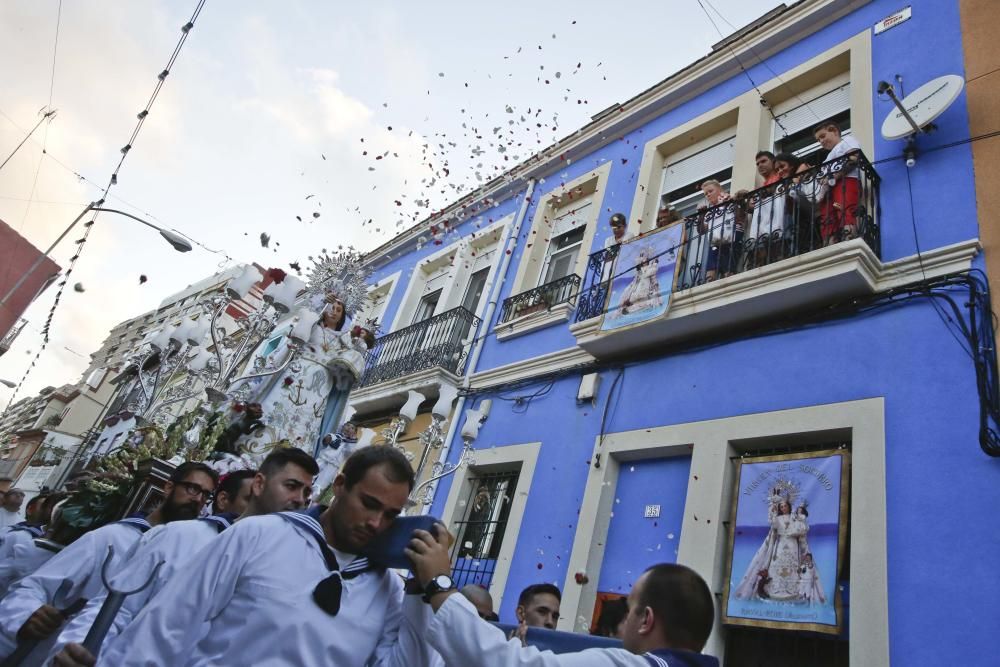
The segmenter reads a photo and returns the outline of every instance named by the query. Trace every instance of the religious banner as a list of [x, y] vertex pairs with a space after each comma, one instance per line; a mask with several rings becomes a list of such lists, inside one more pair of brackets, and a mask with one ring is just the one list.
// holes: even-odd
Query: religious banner
[[840, 449], [805, 453], [740, 459], [734, 496], [726, 579], [722, 608], [722, 621], [727, 624], [840, 634], [844, 621], [838, 580], [847, 540], [849, 480], [849, 450]]
[[678, 223], [639, 237], [621, 245], [614, 267], [607, 310], [602, 321], [601, 330], [612, 330], [646, 322], [663, 315], [667, 312], [677, 270], [684, 224]]

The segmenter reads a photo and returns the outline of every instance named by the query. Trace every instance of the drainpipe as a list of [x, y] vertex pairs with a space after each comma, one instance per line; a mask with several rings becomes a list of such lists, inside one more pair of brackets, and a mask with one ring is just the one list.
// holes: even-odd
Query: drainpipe
[[[532, 178], [528, 180], [527, 189], [521, 206], [513, 223], [508, 229], [502, 247], [501, 263], [497, 272], [497, 277], [490, 289], [490, 298], [482, 319], [482, 325], [488, 330], [497, 306], [500, 293], [504, 284], [511, 259], [513, 255], [512, 242], [516, 242], [536, 185], [536, 180]], [[454, 410], [445, 441], [448, 445], [444, 446], [437, 462], [444, 465], [448, 459], [458, 426], [463, 413], [466, 397], [461, 395]], [[477, 366], [487, 336], [483, 334], [477, 336], [470, 355], [461, 389], [466, 390], [471, 386], [471, 376]], [[434, 501], [422, 507], [422, 514], [428, 514]], [[435, 484], [434, 499], [436, 501], [440, 480]]]

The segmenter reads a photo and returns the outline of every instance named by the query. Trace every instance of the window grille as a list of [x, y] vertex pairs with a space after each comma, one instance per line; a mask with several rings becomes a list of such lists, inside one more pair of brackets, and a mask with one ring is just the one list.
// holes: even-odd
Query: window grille
[[505, 535], [510, 510], [519, 475], [519, 469], [500, 472], [480, 473], [469, 478], [463, 498], [462, 519], [455, 524], [455, 534], [459, 536], [452, 549], [453, 570], [452, 577], [459, 587], [469, 584], [478, 584], [488, 588], [492, 582], [497, 560]]

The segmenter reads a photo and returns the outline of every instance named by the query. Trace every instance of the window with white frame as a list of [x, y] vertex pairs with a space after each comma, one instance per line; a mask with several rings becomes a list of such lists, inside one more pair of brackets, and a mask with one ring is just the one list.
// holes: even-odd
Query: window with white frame
[[850, 85], [849, 81], [819, 94], [795, 97], [794, 102], [797, 106], [776, 115], [772, 124], [774, 153], [789, 152], [811, 164], [818, 164], [825, 159], [826, 153], [816, 141], [812, 130], [820, 122], [830, 119], [840, 127], [843, 135], [851, 134], [850, 93]]
[[386, 325], [382, 320], [388, 307], [398, 275], [397, 274], [379, 282], [370, 288], [363, 306], [355, 316], [355, 323], [360, 324], [373, 320], [379, 324], [380, 328], [384, 329]]
[[550, 222], [549, 240], [541, 272], [539, 276], [538, 285], [548, 284], [573, 273], [582, 247], [587, 221], [592, 214], [593, 196], [576, 200], [557, 210], [557, 216]]
[[441, 287], [424, 295], [420, 299], [417, 305], [412, 322], [414, 324], [426, 320], [433, 316], [443, 291]]
[[700, 186], [707, 180], [713, 179], [719, 181], [727, 190], [732, 178], [732, 168], [735, 155], [735, 134], [721, 139], [715, 137], [703, 142], [691, 152], [686, 151], [675, 158], [669, 159], [663, 171], [660, 193], [660, 205], [674, 209], [683, 217], [694, 214], [704, 199]]

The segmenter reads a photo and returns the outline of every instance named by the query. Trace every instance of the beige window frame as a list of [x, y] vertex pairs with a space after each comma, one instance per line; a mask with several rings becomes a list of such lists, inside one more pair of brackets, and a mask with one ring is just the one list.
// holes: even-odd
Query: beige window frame
[[[649, 140], [645, 145], [634, 197], [629, 232], [635, 234], [653, 229], [660, 201], [663, 168], [673, 155], [725, 128], [735, 127], [735, 157], [730, 190], [754, 189], [758, 184], [754, 158], [757, 151], [773, 149], [773, 120], [768, 109], [761, 105], [757, 90], [751, 90], [683, 124]], [[817, 93], [850, 82], [850, 100], [851, 132], [868, 156], [874, 155], [874, 127], [872, 102], [871, 33], [867, 30], [854, 36], [797, 66], [756, 86], [776, 116], [807, 101]]]
[[541, 444], [541, 442], [491, 447], [475, 451], [475, 464], [471, 466], [462, 466], [454, 475], [442, 515], [451, 532], [456, 535], [456, 524], [463, 516], [465, 508], [458, 505], [463, 496], [469, 479], [477, 473], [508, 470], [520, 464], [518, 480], [512, 496], [512, 504], [507, 520], [507, 525], [489, 590], [494, 600], [495, 610], [501, 607], [515, 549], [517, 544]]
[[[395, 314], [391, 328], [382, 327], [385, 334], [411, 325], [421, 299], [426, 295], [441, 289], [441, 295], [434, 309], [434, 314], [442, 313], [461, 305], [470, 278], [475, 269], [482, 268], [484, 260], [491, 268], [486, 290], [496, 278], [499, 255], [497, 251], [503, 235], [503, 230], [514, 219], [512, 214], [464, 237], [424, 259], [415, 266], [401, 303]], [[481, 311], [486, 300], [481, 298], [480, 305]]]
[[515, 277], [511, 294], [518, 294], [537, 287], [542, 276], [551, 236], [552, 223], [574, 207], [576, 201], [590, 195], [592, 199], [582, 222], [585, 226], [585, 232], [571, 273], [584, 277], [588, 257], [592, 250], [593, 242], [603, 205], [604, 194], [611, 166], [609, 162], [567, 183], [556, 190], [543, 195], [534, 213], [531, 228], [526, 237], [525, 246]]
[[[579, 515], [596, 518], [591, 522], [579, 522], [567, 570], [559, 629], [581, 631], [573, 625], [578, 617], [590, 618], [596, 596], [596, 577], [582, 586], [575, 583], [574, 572], [600, 572], [621, 466], [630, 461], [671, 456], [691, 456], [691, 477], [688, 484], [677, 561], [701, 573], [715, 593], [724, 590], [728, 536], [735, 468], [730, 458], [770, 443], [793, 446], [823, 443], [836, 439], [851, 442], [852, 458], [850, 512], [851, 530], [851, 632], [848, 656], [851, 664], [889, 665], [888, 618], [884, 399], [874, 398], [608, 434], [595, 440], [594, 458], [599, 454], [602, 467], [590, 470]], [[723, 659], [725, 630], [717, 620], [705, 652]]]

